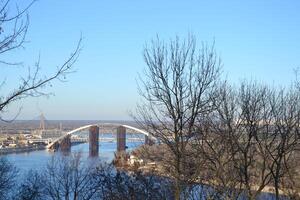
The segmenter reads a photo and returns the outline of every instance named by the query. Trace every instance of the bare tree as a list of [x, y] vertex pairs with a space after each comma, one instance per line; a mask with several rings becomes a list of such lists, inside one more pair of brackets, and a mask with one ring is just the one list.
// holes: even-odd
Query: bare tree
[[214, 91], [220, 72], [220, 60], [216, 54], [213, 45], [209, 47], [203, 44], [201, 49], [197, 50], [195, 36], [187, 36], [189, 37], [181, 42], [178, 37], [167, 44], [162, 41], [158, 38], [152, 42], [150, 46], [146, 46], [144, 50], [144, 57], [147, 67], [144, 74], [141, 78], [140, 94], [144, 102], [138, 105], [136, 113], [134, 117], [140, 126], [146, 130], [161, 143], [166, 144], [173, 158], [168, 160], [169, 164], [167, 169], [171, 177], [175, 179], [175, 199], [179, 199], [184, 188], [185, 183], [192, 182], [196, 177], [192, 175], [188, 169], [189, 159], [189, 154], [187, 150], [187, 145], [190, 139], [195, 136], [195, 124], [200, 116], [209, 113], [212, 109], [212, 100], [215, 96]]
[[144, 58], [147, 65], [144, 76], [141, 77], [140, 93], [144, 101], [137, 106], [137, 111], [134, 117], [138, 124], [147, 131], [161, 143], [157, 148], [144, 148], [152, 151], [144, 154], [149, 160], [158, 162], [162, 168], [162, 173], [175, 179], [175, 199], [188, 198], [190, 190], [187, 186], [196, 183], [209, 186], [213, 192], [204, 194], [216, 199], [238, 199], [244, 196], [250, 199], [255, 199], [262, 195], [263, 191], [274, 188], [276, 198], [280, 199], [280, 191], [287, 190], [295, 196], [297, 190], [297, 184], [291, 173], [298, 174], [299, 170], [293, 162], [297, 157], [297, 149], [299, 149], [299, 122], [300, 116], [298, 87], [279, 90], [257, 82], [242, 82], [239, 87], [234, 87], [226, 83], [217, 84], [220, 80], [220, 62], [213, 48], [204, 47], [197, 53], [194, 37], [190, 37], [181, 43], [178, 38], [167, 44], [158, 39], [152, 42], [150, 47], [146, 46], [144, 52]]
[[49, 163], [45, 170], [39, 171], [30, 171], [25, 180], [21, 184], [18, 191], [13, 199], [31, 200], [50, 199], [48, 200], [64, 199], [85, 200], [100, 199], [107, 200], [140, 199], [151, 200], [155, 199], [159, 200], [166, 199], [173, 199], [172, 190], [172, 181], [159, 176], [143, 174], [144, 173], [132, 173], [130, 174], [124, 171], [117, 171], [113, 165], [99, 162], [96, 160], [86, 160], [81, 157], [80, 154], [75, 154], [70, 157], [66, 156], [61, 157], [56, 154]]
[[[280, 190], [288, 189], [290, 188], [284, 188], [284, 182], [293, 181], [293, 177], [289, 175], [293, 170], [295, 178], [297, 176], [297, 172], [299, 172], [299, 168], [295, 168], [295, 163], [298, 157], [300, 141], [300, 95], [299, 91], [293, 87], [286, 90], [282, 89], [277, 92], [276, 96], [273, 97], [271, 103], [272, 108], [273, 126], [273, 134], [269, 136], [269, 141], [271, 141], [271, 146], [270, 144], [268, 150], [270, 157], [270, 168], [276, 196], [276, 199], [280, 199]], [[300, 188], [291, 187], [297, 190]], [[295, 187], [298, 183], [294, 182]], [[289, 187], [286, 184], [285, 187]]]
[[101, 165], [97, 170], [95, 175], [99, 181], [100, 194], [100, 198], [106, 200], [113, 200], [138, 199], [153, 200], [174, 199], [172, 192], [172, 182], [168, 179], [150, 174], [144, 174], [139, 172], [131, 173], [130, 174], [124, 171], [119, 171], [115, 169], [113, 165]]
[[[2, 0], [0, 3], [0, 55], [3, 55], [4, 53], [8, 53], [12, 50], [22, 48], [25, 41], [26, 35], [29, 25], [29, 16], [27, 13], [28, 9], [34, 4], [35, 0], [29, 1], [28, 6], [20, 9], [16, 4], [14, 7], [14, 2], [11, 0]], [[18, 65], [22, 63], [16, 62], [9, 62], [5, 60], [1, 60], [0, 63], [3, 65]]]
[[[194, 147], [203, 157], [206, 162], [205, 167], [202, 171], [204, 179], [210, 186], [213, 186], [215, 192], [228, 195], [229, 199], [234, 199], [239, 198], [241, 194], [246, 196], [250, 199], [255, 199], [262, 194], [263, 190], [274, 188], [276, 199], [280, 199], [279, 189], [282, 191], [287, 190], [295, 195], [297, 181], [290, 176], [292, 172], [296, 176], [298, 170], [295, 164], [297, 157], [297, 149], [299, 145], [299, 96], [298, 91], [292, 88], [279, 90], [270, 88], [269, 86], [250, 82], [243, 82], [239, 88], [235, 88], [224, 84], [221, 85], [215, 102], [216, 106], [216, 110], [210, 114], [205, 123], [199, 123], [201, 136]], [[292, 188], [290, 183], [294, 183]]]
[[32, 170], [28, 172], [28, 173], [18, 188], [18, 190], [14, 196], [14, 199], [25, 200], [41, 200], [45, 199], [45, 195], [44, 178], [40, 172], [34, 171]]
[[68, 156], [54, 156], [48, 165], [43, 173], [43, 176], [45, 196], [46, 199], [58, 200], [63, 199], [75, 199], [88, 200], [97, 198], [98, 187], [98, 183], [94, 175], [96, 168], [96, 162], [85, 160], [84, 162], [81, 155], [76, 153]]
[[[17, 5], [13, 7], [14, 3], [10, 0], [6, 0], [4, 1], [0, 1], [0, 56], [3, 59], [0, 58], [0, 65], [5, 66], [21, 66], [24, 64], [22, 62], [12, 61], [3, 60], [4, 56], [15, 51], [23, 48], [26, 41], [26, 37], [27, 31], [29, 27], [29, 19], [28, 10], [35, 1], [35, 0], [29, 2], [28, 6], [24, 8], [19, 9]], [[61, 66], [58, 66], [56, 70], [52, 75], [46, 76], [40, 76], [40, 64], [39, 59], [34, 67], [28, 69], [28, 75], [20, 77], [20, 81], [18, 85], [8, 93], [0, 95], [0, 114], [3, 113], [11, 103], [30, 96], [35, 97], [49, 94], [45, 92], [42, 89], [49, 85], [52, 81], [57, 80], [63, 81], [66, 75], [72, 72], [71, 68], [74, 63], [77, 59], [80, 52], [81, 46], [81, 37], [75, 49], [67, 59], [63, 62]], [[0, 89], [5, 83], [5, 80], [3, 80], [0, 85]], [[4, 120], [1, 116], [0, 116], [0, 120]]]
[[[210, 125], [211, 129], [207, 132], [208, 136], [203, 140], [205, 145], [202, 151], [207, 154], [207, 158], [216, 167], [211, 171], [216, 175], [213, 179], [218, 180], [217, 183], [224, 187], [225, 191], [229, 189], [234, 192], [235, 198], [238, 198], [242, 192], [250, 199], [256, 199], [261, 193], [265, 187], [269, 184], [271, 177], [271, 173], [268, 169], [268, 161], [269, 157], [266, 148], [268, 137], [271, 132], [271, 108], [269, 103], [269, 99], [273, 92], [266, 86], [255, 83], [251, 83], [243, 82], [238, 90], [224, 84], [220, 88], [219, 93], [220, 95], [216, 103], [217, 109], [210, 118]], [[226, 172], [221, 171], [221, 175], [215, 173], [219, 171], [219, 167]]]
[[260, 144], [264, 141], [265, 137], [268, 133], [270, 122], [270, 108], [268, 102], [268, 98], [271, 94], [268, 87], [254, 83], [245, 83], [240, 86], [237, 102], [238, 103], [237, 114], [237, 120], [236, 125], [238, 128], [232, 139], [234, 145], [237, 151], [237, 157], [235, 157], [235, 169], [238, 170], [241, 183], [247, 193], [248, 198], [252, 199], [256, 199], [261, 192], [270, 181], [270, 173], [267, 169], [266, 160], [267, 158], [264, 149]]
[[5, 157], [1, 157], [0, 160], [0, 199], [4, 199], [3, 200], [7, 199], [10, 195], [10, 193], [14, 192], [12, 189], [15, 183], [17, 175], [18, 175], [18, 171], [13, 165], [13, 164], [8, 161]]
[[37, 200], [42, 199], [56, 200], [65, 199], [84, 200], [99, 199], [99, 193], [101, 184], [96, 172], [98, 172], [101, 166], [97, 160], [83, 160], [83, 159], [80, 153], [75, 153], [67, 156], [63, 155], [54, 155], [45, 168], [40, 171], [30, 171], [21, 184], [20, 183], [19, 189], [15, 196], [15, 199]]

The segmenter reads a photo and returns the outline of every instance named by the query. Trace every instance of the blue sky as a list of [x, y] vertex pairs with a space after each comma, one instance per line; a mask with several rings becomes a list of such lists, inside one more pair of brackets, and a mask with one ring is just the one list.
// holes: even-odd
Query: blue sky
[[[197, 38], [198, 42], [204, 41], [210, 43], [215, 40], [217, 53], [222, 57], [224, 75], [231, 81], [236, 83], [243, 79], [253, 79], [273, 84], [287, 85], [294, 78], [293, 69], [300, 66], [300, 1], [264, 0], [238, 1], [180, 1], [172, 0], [168, 1], [154, 0], [150, 1], [136, 0], [103, 1], [97, 0], [38, 0], [30, 10], [30, 26], [27, 37], [29, 41], [26, 45], [24, 50], [19, 50], [5, 56], [9, 59], [23, 60], [27, 65], [33, 65], [40, 53], [41, 58], [42, 74], [49, 74], [68, 57], [82, 33], [83, 37], [83, 49], [78, 61], [75, 65], [77, 72], [68, 76], [68, 83], [55, 82], [49, 90], [56, 95], [49, 98], [31, 98], [11, 106], [5, 116], [10, 117], [14, 115], [19, 107], [24, 107], [18, 119], [34, 119], [42, 110], [48, 119], [129, 119], [128, 111], [133, 110], [139, 98], [137, 91], [136, 81], [137, 73], [141, 72], [145, 66], [142, 55], [142, 51], [145, 43], [157, 35], [166, 40], [175, 36], [185, 37], [191, 31]], [[13, 69], [5, 67], [1, 69], [1, 78], [6, 77], [7, 83], [3, 90], [6, 91], [14, 87], [24, 69]], [[29, 1], [19, 1], [22, 7]]]

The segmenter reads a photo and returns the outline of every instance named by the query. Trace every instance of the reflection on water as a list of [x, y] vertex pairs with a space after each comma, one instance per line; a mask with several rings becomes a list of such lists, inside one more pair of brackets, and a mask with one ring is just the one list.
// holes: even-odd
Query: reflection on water
[[[41, 168], [45, 167], [52, 156], [57, 154], [60, 152], [49, 152], [46, 150], [43, 150], [39, 151], [28, 152], [24, 153], [12, 154], [5, 155], [8, 159], [10, 161], [19, 169], [22, 174], [25, 173], [31, 169], [36, 170], [43, 169]], [[117, 147], [116, 142], [116, 141], [112, 142], [100, 142], [99, 155], [100, 159], [105, 162], [111, 162], [114, 157], [114, 151], [115, 153]], [[87, 158], [89, 154], [89, 144], [87, 143], [77, 145], [73, 146], [72, 145], [71, 152], [81, 152], [83, 157]], [[135, 142], [127, 142], [128, 150], [129, 151], [133, 149], [142, 144], [140, 140]]]

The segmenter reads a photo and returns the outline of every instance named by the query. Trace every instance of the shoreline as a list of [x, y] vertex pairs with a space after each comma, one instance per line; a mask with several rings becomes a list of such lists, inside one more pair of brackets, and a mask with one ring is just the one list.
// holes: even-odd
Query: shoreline
[[25, 147], [9, 148], [4, 148], [0, 149], [0, 156], [3, 155], [11, 154], [16, 153], [21, 153], [35, 151], [41, 150], [45, 150], [46, 148], [46, 146], [42, 145], [38, 145], [40, 146], [29, 146]]

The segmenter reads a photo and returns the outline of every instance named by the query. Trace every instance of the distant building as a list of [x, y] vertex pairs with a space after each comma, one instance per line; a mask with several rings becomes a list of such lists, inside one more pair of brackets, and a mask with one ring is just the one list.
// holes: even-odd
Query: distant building
[[36, 138], [37, 137], [41, 139], [44, 139], [57, 138], [63, 135], [65, 133], [62, 130], [62, 123], [60, 123], [60, 125], [59, 129], [46, 129], [46, 122], [45, 124], [46, 119], [43, 113], [41, 113], [40, 118], [40, 129], [34, 131], [33, 134]]
[[57, 138], [63, 135], [64, 133], [63, 131], [55, 129], [51, 130], [52, 129], [48, 130], [36, 130], [34, 133], [34, 135], [40, 137], [38, 138], [46, 139], [53, 138]]

